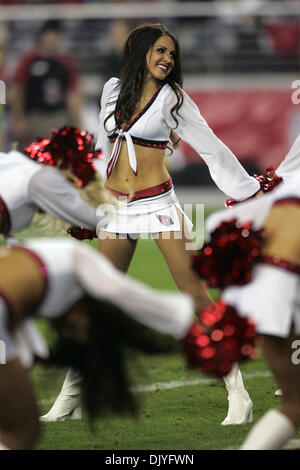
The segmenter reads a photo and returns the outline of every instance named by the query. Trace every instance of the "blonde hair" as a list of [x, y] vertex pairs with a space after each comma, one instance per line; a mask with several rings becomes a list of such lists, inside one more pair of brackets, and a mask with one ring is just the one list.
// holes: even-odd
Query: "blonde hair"
[[54, 168], [61, 173], [65, 178], [67, 180], [73, 184], [79, 192], [82, 198], [89, 204], [94, 207], [97, 207], [102, 204], [106, 203], [110, 203], [116, 205], [117, 200], [109, 190], [104, 187], [103, 181], [99, 173], [95, 173], [95, 177], [93, 180], [83, 187], [80, 184], [80, 179], [75, 176], [70, 170], [62, 170], [56, 167]]
[[[102, 204], [108, 203], [116, 206], [118, 202], [111, 192], [105, 188], [103, 181], [99, 173], [96, 173], [95, 178], [89, 183], [83, 187], [80, 186], [80, 180], [69, 170], [62, 170], [55, 166], [54, 168], [63, 175], [65, 179], [79, 191], [81, 197], [90, 205], [94, 207], [97, 207]], [[29, 235], [31, 237], [47, 235], [52, 237], [65, 235], [71, 224], [65, 220], [57, 219], [47, 213], [43, 213], [36, 211], [29, 228], [22, 232], [21, 238], [25, 238], [28, 236], [26, 232], [29, 230]]]

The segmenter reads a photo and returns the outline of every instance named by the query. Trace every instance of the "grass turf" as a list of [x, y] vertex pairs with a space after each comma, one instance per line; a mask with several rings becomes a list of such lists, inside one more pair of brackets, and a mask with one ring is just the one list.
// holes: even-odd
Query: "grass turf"
[[[163, 383], [204, 379], [204, 383], [183, 386], [166, 390], [158, 385], [154, 391], [140, 392], [140, 411], [138, 417], [121, 417], [108, 416], [97, 421], [92, 433], [85, 412], [82, 420], [53, 423], [44, 423], [42, 436], [36, 447], [37, 449], [136, 450], [213, 450], [238, 447], [249, 431], [251, 425], [237, 426], [220, 426], [227, 413], [227, 395], [223, 382], [210, 379], [199, 372], [187, 370], [182, 356], [179, 351], [172, 354], [152, 357], [141, 356], [137, 359], [139, 365], [135, 370], [141, 369], [144, 374], [137, 374], [135, 383], [144, 384]], [[165, 262], [153, 241], [140, 241], [130, 269], [131, 275], [159, 289], [176, 289]], [[264, 373], [268, 370], [263, 358], [262, 357], [242, 365], [242, 370], [245, 375], [244, 382], [254, 403], [254, 423], [266, 410], [278, 406], [281, 400], [273, 396], [277, 387], [272, 376], [255, 377], [255, 373]], [[47, 412], [60, 390], [66, 371], [48, 370], [36, 365], [31, 374], [42, 414]], [[41, 326], [47, 330], [46, 324]], [[218, 295], [214, 290], [213, 295]]]
[[[203, 383], [167, 389], [157, 385], [153, 391], [139, 392], [140, 402], [140, 411], [137, 417], [118, 417], [110, 416], [97, 420], [92, 431], [85, 413], [82, 420], [51, 423], [43, 423], [41, 438], [35, 448], [42, 450], [154, 450], [212, 450], [236, 448], [240, 445], [249, 431], [251, 425], [237, 426], [220, 426], [227, 413], [227, 395], [223, 382], [210, 379], [199, 372], [187, 370], [179, 350], [171, 354], [153, 357], [141, 356], [137, 358], [138, 364], [133, 370], [135, 377], [135, 383], [143, 384], [166, 383], [176, 381], [181, 382], [201, 379]], [[163, 258], [153, 241], [140, 241], [130, 268], [129, 274], [158, 289], [177, 289]], [[279, 406], [280, 400], [273, 395], [277, 387], [262, 357], [242, 365], [245, 385], [254, 403], [254, 423], [266, 410]], [[30, 373], [35, 390], [41, 413], [47, 412], [58, 394], [64, 379], [66, 371], [53, 368], [44, 368], [37, 364]], [[48, 338], [51, 333], [47, 321], [39, 320], [38, 324]], [[28, 229], [20, 235], [22, 239], [32, 235]], [[95, 242], [84, 242], [91, 246], [96, 246]], [[218, 291], [213, 290], [213, 297], [218, 296]], [[255, 376], [260, 373], [266, 376]], [[300, 436], [298, 431], [296, 438]]]

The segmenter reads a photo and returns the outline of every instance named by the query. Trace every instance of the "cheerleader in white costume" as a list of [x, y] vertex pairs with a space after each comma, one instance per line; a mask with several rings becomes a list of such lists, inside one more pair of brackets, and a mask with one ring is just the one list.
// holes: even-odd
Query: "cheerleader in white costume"
[[[229, 406], [227, 416], [221, 425], [244, 424], [252, 421], [252, 402], [247, 391], [244, 386], [241, 373], [238, 364], [235, 364], [230, 373], [224, 379], [228, 394]], [[273, 203], [273, 198], [277, 195], [273, 190], [274, 197], [270, 197], [270, 194], [264, 196], [264, 204], [260, 208], [258, 214], [256, 204], [246, 201], [242, 204], [222, 213], [222, 220], [230, 220], [235, 217], [239, 217], [241, 221], [246, 222], [249, 220], [253, 221], [254, 227], [261, 226], [262, 222], [268, 214]], [[279, 187], [292, 183], [298, 180], [300, 172], [300, 133], [295, 140], [289, 151], [276, 170], [275, 174], [283, 179]], [[219, 212], [211, 215], [207, 220], [206, 225], [207, 232], [212, 232], [220, 220]], [[282, 392], [279, 388], [275, 393], [275, 396], [282, 396]]]
[[[222, 297], [225, 302], [235, 307], [240, 315], [251, 318], [260, 334], [264, 335], [264, 350], [266, 358], [283, 392], [283, 402], [280, 409], [271, 410], [255, 425], [243, 445], [241, 449], [279, 449], [295, 433], [300, 424], [300, 409], [299, 405], [300, 387], [300, 377], [296, 359], [293, 363], [293, 352], [300, 340], [300, 299], [299, 294], [300, 278], [300, 173], [293, 165], [293, 175], [289, 172], [288, 182], [284, 182], [271, 193], [257, 200], [246, 202], [232, 209], [229, 214], [225, 211], [212, 215], [207, 222], [207, 228], [210, 233], [223, 221], [233, 219], [243, 222], [251, 221], [254, 229], [265, 228], [266, 243], [262, 251], [263, 261], [254, 268], [252, 282], [243, 286], [227, 287], [224, 291]], [[282, 169], [289, 162], [286, 158], [280, 168]], [[299, 161], [293, 152], [294, 162]], [[299, 137], [295, 143], [299, 142]]]
[[[229, 149], [214, 135], [192, 100], [181, 88], [182, 80], [179, 47], [177, 40], [163, 25], [141, 25], [131, 32], [126, 42], [120, 79], [112, 78], [103, 87], [96, 148], [101, 149], [105, 158], [97, 161], [97, 167], [108, 189], [120, 200], [120, 204], [112, 209], [107, 225], [99, 233], [99, 251], [108, 257], [119, 270], [127, 272], [136, 248], [137, 240], [142, 232], [152, 234], [167, 263], [171, 273], [179, 289], [193, 296], [197, 311], [212, 302], [204, 283], [200, 280], [191, 268], [191, 251], [185, 248], [191, 241], [191, 222], [181, 209], [174, 190], [171, 178], [164, 164], [165, 150], [170, 139], [176, 134], [194, 148], [208, 166], [212, 178], [220, 189], [233, 198], [240, 200], [253, 196], [260, 188], [258, 181], [247, 173]], [[56, 420], [65, 415], [63, 401], [72, 392], [72, 380], [68, 376], [55, 406], [59, 404], [59, 413], [52, 410], [45, 418]]]
[[120, 79], [112, 78], [104, 85], [101, 102], [101, 107], [96, 148], [101, 149], [105, 158], [98, 162], [98, 169], [106, 182], [106, 186], [114, 195], [128, 198], [124, 205], [116, 208], [107, 225], [100, 233], [99, 250], [107, 256], [121, 271], [127, 271], [136, 247], [138, 233], [146, 232], [156, 235], [155, 240], [163, 255], [180, 290], [186, 291], [194, 297], [197, 308], [201, 308], [212, 302], [203, 283], [195, 275], [191, 267], [190, 258], [191, 252], [186, 249], [186, 244], [190, 242], [190, 233], [191, 223], [178, 204], [170, 176], [164, 164], [165, 150], [173, 131], [195, 149], [208, 165], [211, 176], [221, 190], [239, 200], [250, 197], [260, 189], [256, 178], [250, 177], [231, 152], [214, 134], [201, 115], [196, 105], [181, 88], [182, 80], [179, 47], [177, 39], [161, 24], [137, 26], [130, 34], [125, 44]]
[[[68, 312], [76, 311], [74, 321], [78, 318], [77, 305], [87, 295], [92, 298], [95, 306], [99, 302], [98, 322], [103, 322], [107, 311], [104, 302], [112, 304], [137, 323], [158, 332], [170, 335], [176, 339], [181, 339], [186, 333], [193, 319], [194, 305], [191, 297], [186, 294], [159, 291], [145, 286], [141, 283], [117, 271], [107, 259], [91, 248], [76, 241], [59, 239], [32, 239], [23, 246], [1, 247], [0, 273], [6, 272], [8, 278], [0, 277], [0, 338], [6, 343], [6, 365], [0, 367], [1, 383], [4, 376], [9, 379], [15, 372], [22, 376], [16, 361], [17, 353], [15, 349], [13, 334], [29, 316], [47, 318], [58, 330], [61, 335], [73, 335], [75, 340], [81, 342], [90, 341], [83, 335], [85, 322], [68, 323], [71, 321]], [[35, 439], [37, 415], [35, 420], [34, 429], [29, 430], [18, 443], [18, 429], [13, 426], [22, 425], [19, 421], [25, 417], [27, 412], [36, 413], [33, 404], [29, 404], [29, 391], [24, 400], [24, 408], [19, 419], [16, 418], [12, 408], [19, 390], [13, 389], [13, 397], [10, 402], [7, 389], [0, 386], [0, 415], [1, 439], [4, 446], [14, 448], [22, 448], [30, 446]], [[35, 352], [34, 338], [27, 338], [27, 351]], [[121, 327], [113, 322], [109, 334], [113, 337]], [[14, 417], [10, 428], [7, 423], [7, 406]], [[95, 376], [104, 373], [96, 362]], [[98, 360], [109, 361], [109, 357], [104, 352]], [[84, 300], [83, 307], [89, 309], [89, 302]], [[90, 358], [88, 363], [90, 368], [92, 363]], [[30, 415], [30, 424], [34, 420]], [[96, 341], [101, 342], [100, 336]]]
[[87, 229], [95, 231], [99, 222], [99, 227], [105, 222], [103, 214], [97, 210], [98, 206], [112, 200], [111, 196], [103, 187], [102, 181], [91, 158], [93, 154], [90, 150], [92, 136], [84, 131], [67, 126], [58, 131], [54, 131], [51, 139], [39, 139], [28, 146], [23, 153], [16, 151], [11, 151], [7, 153], [0, 153], [0, 231], [6, 238], [28, 227], [36, 213], [42, 211], [57, 219], [79, 227], [83, 226]]
[[79, 191], [66, 180], [55, 168], [43, 166], [17, 151], [11, 151], [7, 153], [0, 153], [0, 222], [0, 233], [6, 236], [17, 233], [28, 227], [39, 208], [57, 219], [79, 226], [84, 225], [87, 229], [95, 230], [97, 223], [96, 208], [88, 204], [80, 195]]

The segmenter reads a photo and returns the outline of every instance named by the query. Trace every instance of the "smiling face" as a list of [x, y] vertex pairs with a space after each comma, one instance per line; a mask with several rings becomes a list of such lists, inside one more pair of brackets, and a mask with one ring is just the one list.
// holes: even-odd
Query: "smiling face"
[[175, 58], [175, 45], [173, 40], [168, 35], [164, 35], [159, 38], [149, 50], [146, 55], [147, 73], [146, 80], [154, 80], [157, 82], [165, 79], [170, 73], [174, 66]]

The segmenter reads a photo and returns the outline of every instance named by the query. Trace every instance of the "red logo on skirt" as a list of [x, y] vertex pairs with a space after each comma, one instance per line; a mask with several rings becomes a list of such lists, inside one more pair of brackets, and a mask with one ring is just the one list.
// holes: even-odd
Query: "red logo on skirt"
[[163, 225], [168, 226], [173, 225], [174, 223], [170, 216], [165, 215], [156, 215], [159, 220]]

